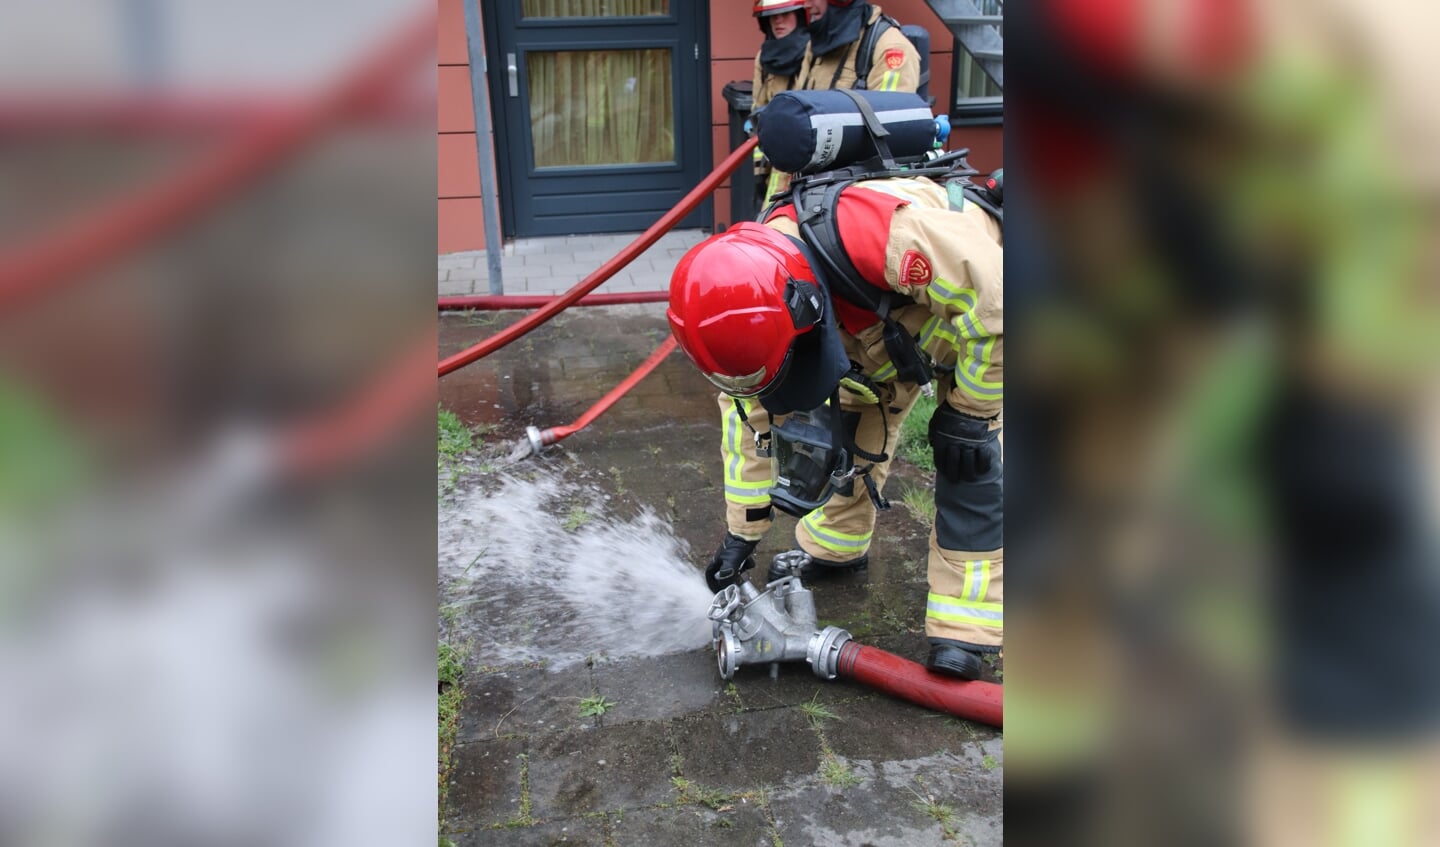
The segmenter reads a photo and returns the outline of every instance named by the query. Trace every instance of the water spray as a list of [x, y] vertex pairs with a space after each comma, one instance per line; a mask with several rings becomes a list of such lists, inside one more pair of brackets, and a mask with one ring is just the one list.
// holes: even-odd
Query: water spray
[[777, 677], [780, 662], [805, 660], [820, 679], [849, 678], [928, 708], [999, 727], [1003, 726], [1003, 688], [995, 683], [960, 680], [932, 673], [923, 666], [880, 649], [855, 643], [847, 631], [831, 625], [818, 630], [813, 594], [792, 574], [768, 584], [762, 593], [748, 582], [728, 586], [714, 597], [708, 613], [721, 678], [728, 680], [745, 664], [769, 664], [771, 677]]

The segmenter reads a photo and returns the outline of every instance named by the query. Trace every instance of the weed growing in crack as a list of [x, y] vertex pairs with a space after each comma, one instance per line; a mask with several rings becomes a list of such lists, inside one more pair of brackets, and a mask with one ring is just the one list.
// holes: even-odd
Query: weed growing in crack
[[460, 679], [463, 673], [463, 652], [441, 641], [437, 649], [438, 711], [438, 807], [441, 826], [443, 827], [449, 779], [454, 766], [452, 756], [458, 728], [458, 721], [463, 695]]
[[568, 514], [562, 524], [563, 529], [568, 532], [572, 532], [589, 522], [593, 516], [581, 505], [577, 504], [572, 506]]
[[832, 753], [827, 753], [821, 763], [820, 770], [820, 777], [825, 784], [838, 788], [849, 788], [859, 785], [862, 780], [851, 768]]
[[690, 780], [680, 776], [673, 776], [671, 781], [677, 792], [679, 802], [683, 804], [700, 804], [718, 812], [730, 811], [733, 807], [733, 802], [743, 794], [729, 794], [713, 789], [707, 789], [696, 784]]
[[809, 717], [813, 725], [818, 728], [824, 720], [840, 720], [839, 716], [825, 705], [815, 702], [818, 697], [818, 689], [810, 702], [800, 704], [799, 709]]
[[579, 716], [584, 717], [601, 716], [614, 707], [616, 703], [608, 700], [604, 695], [584, 698], [579, 703]]

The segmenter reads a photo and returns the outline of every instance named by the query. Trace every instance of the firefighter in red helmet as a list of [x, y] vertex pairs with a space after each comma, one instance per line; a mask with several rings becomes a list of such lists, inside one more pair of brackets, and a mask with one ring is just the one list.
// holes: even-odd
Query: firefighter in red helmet
[[927, 381], [886, 337], [891, 327], [901, 327], [908, 343], [939, 371], [943, 396], [929, 428], [936, 462], [937, 518], [930, 537], [926, 630], [931, 643], [928, 665], [935, 671], [973, 680], [981, 672], [980, 654], [998, 651], [1003, 639], [1003, 497], [999, 437], [1003, 390], [1003, 253], [1000, 224], [974, 202], [953, 208], [945, 187], [925, 178], [886, 178], [850, 185], [840, 193], [834, 210], [842, 250], [864, 284], [891, 294], [885, 316], [858, 304], [813, 243], [803, 237], [792, 205], [779, 205], [764, 224], [742, 223], [697, 245], [682, 258], [672, 277], [668, 318], [680, 346], [729, 403], [722, 439], [728, 532], [705, 574], [714, 591], [741, 578], [777, 507], [798, 517], [795, 549], [775, 556], [768, 578], [796, 574], [809, 579], [865, 568], [882, 488], [901, 425]]

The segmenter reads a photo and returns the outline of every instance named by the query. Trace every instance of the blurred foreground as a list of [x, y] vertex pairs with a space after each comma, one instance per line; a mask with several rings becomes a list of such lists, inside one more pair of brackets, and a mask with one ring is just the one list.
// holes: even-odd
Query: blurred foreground
[[427, 844], [434, 829], [433, 501], [434, 203], [433, 10], [427, 5], [382, 0], [356, 4], [59, 3], [0, 12], [0, 140], [0, 396], [0, 844]]
[[1440, 844], [1434, 798], [1440, 788], [1440, 661], [1440, 558], [1436, 558], [1437, 358], [1440, 321], [1434, 281], [1440, 126], [1427, 97], [1436, 9], [1427, 3], [1085, 3], [1051, 0], [1006, 18], [1011, 88], [1007, 111], [1009, 328], [1015, 346], [1008, 401], [1008, 561], [1014, 562], [1007, 650], [1007, 844]]

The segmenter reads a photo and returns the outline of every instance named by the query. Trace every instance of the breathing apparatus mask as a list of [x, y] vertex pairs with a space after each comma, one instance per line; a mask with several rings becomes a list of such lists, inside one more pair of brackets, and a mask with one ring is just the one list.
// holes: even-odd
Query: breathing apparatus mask
[[[771, 459], [774, 484], [766, 491], [774, 507], [796, 518], [801, 518], [824, 505], [834, 493], [852, 496], [856, 477], [861, 478], [878, 511], [890, 508], [889, 502], [883, 498], [869, 473], [874, 462], [884, 462], [888, 457], [884, 452], [873, 454], [858, 447], [854, 441], [861, 414], [841, 410], [838, 385], [827, 403], [813, 410], [793, 412], [776, 424], [772, 416], [769, 432], [755, 435], [757, 454]], [[873, 383], [853, 370], [844, 380], [847, 385], [858, 379], [865, 382], [873, 397]], [[862, 467], [856, 465], [856, 457], [873, 463]], [[736, 406], [743, 421], [746, 415], [737, 400]], [[884, 405], [879, 403], [883, 421]]]

